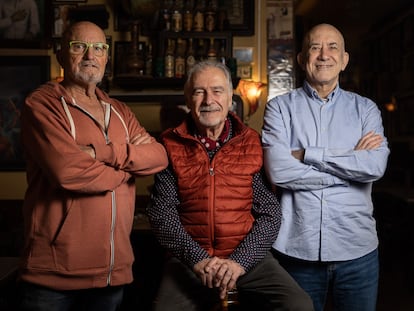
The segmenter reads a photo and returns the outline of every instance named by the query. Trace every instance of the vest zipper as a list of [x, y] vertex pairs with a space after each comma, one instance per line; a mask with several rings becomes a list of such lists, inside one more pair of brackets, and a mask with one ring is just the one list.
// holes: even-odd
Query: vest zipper
[[214, 191], [215, 185], [215, 181], [214, 174], [215, 176], [214, 168], [210, 166], [209, 170], [210, 180], [210, 187], [209, 212], [210, 222], [209, 220], [210, 225], [211, 245], [212, 249], [216, 248], [215, 247], [215, 237], [214, 226], [215, 212], [214, 208], [215, 202], [214, 203], [215, 193], [215, 189]]

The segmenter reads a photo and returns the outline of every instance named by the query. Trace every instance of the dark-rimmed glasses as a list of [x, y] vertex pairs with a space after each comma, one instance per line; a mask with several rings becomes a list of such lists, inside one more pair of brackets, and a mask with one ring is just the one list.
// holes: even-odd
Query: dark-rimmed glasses
[[104, 56], [107, 52], [109, 48], [109, 45], [105, 43], [98, 42], [94, 43], [89, 43], [81, 41], [70, 41], [69, 44], [69, 52], [72, 54], [77, 55], [81, 55], [85, 54], [88, 49], [92, 48], [94, 55], [99, 57]]

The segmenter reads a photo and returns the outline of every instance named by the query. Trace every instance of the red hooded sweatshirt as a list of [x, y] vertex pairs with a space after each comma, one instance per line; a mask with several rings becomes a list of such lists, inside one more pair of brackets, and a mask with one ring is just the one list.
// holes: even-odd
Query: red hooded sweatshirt
[[[129, 107], [97, 89], [96, 94], [105, 109], [106, 130], [99, 125], [90, 114], [76, 104], [74, 100], [60, 84], [50, 82], [42, 86], [27, 97], [22, 114], [22, 139], [27, 165], [28, 188], [24, 199], [25, 243], [22, 267], [20, 276], [23, 280], [59, 290], [65, 290], [122, 285], [132, 282], [132, 273], [133, 253], [129, 238], [132, 229], [135, 201], [135, 188], [134, 177], [156, 173], [166, 167], [168, 162], [165, 150], [155, 139], [149, 144], [134, 145], [129, 142], [131, 137], [146, 133]], [[96, 154], [96, 160], [81, 150], [79, 146], [92, 146]]]

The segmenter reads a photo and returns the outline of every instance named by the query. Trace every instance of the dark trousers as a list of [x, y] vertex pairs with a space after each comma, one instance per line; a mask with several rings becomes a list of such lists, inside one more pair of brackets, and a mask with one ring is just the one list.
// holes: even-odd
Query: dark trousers
[[[306, 294], [286, 271], [282, 268], [270, 252], [269, 252], [265, 258], [253, 269], [238, 279], [237, 287], [241, 310], [258, 310], [262, 311], [279, 310], [294, 310], [309, 311], [314, 309], [310, 297]], [[217, 290], [208, 288], [202, 284], [198, 277], [194, 274], [192, 270], [183, 264], [177, 258], [171, 258], [166, 262], [165, 269], [158, 294], [154, 306], [154, 311], [193, 311], [210, 310], [219, 303], [219, 299]]]
[[17, 310], [20, 311], [91, 311], [116, 311], [121, 306], [123, 295], [123, 286], [75, 290], [69, 290], [61, 291], [55, 290], [29, 283], [22, 282], [19, 286], [17, 301]]

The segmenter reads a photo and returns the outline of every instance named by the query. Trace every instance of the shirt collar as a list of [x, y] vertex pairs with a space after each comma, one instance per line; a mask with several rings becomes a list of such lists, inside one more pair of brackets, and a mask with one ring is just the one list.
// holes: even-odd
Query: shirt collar
[[200, 134], [196, 131], [195, 135], [199, 140], [206, 148], [209, 152], [210, 151], [218, 149], [228, 141], [230, 137], [230, 132], [231, 124], [228, 118], [226, 118], [224, 125], [223, 131], [222, 132], [216, 141], [209, 138]]
[[[313, 99], [314, 99], [322, 101], [324, 100], [320, 98], [316, 90], [310, 86], [310, 84], [306, 81], [304, 81], [304, 83], [303, 88], [307, 95]], [[328, 96], [326, 101], [330, 102], [334, 100], [339, 94], [340, 93], [339, 82], [334, 89]]]

